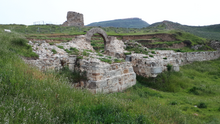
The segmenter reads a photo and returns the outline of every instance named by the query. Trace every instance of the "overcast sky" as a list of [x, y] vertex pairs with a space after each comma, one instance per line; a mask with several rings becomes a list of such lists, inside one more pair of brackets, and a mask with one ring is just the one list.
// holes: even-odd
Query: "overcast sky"
[[142, 19], [150, 24], [167, 20], [180, 23], [180, 24], [189, 25], [199, 26], [216, 24], [220, 24], [220, 0], [1, 0], [0, 9], [0, 24], [22, 24], [31, 25], [35, 22], [39, 21], [43, 21], [47, 23], [62, 24], [66, 19], [67, 11], [75, 11], [84, 14], [84, 21], [85, 25], [94, 22], [110, 20], [117, 19], [137, 17]]

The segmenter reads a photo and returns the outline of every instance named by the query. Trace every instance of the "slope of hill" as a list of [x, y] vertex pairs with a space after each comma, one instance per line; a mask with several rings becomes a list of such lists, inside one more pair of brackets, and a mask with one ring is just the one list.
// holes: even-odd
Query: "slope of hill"
[[164, 28], [162, 29], [174, 30], [172, 29], [178, 30], [182, 30], [193, 34], [204, 38], [216, 40], [220, 40], [220, 24], [205, 26], [192, 26], [182, 25], [178, 23], [176, 23], [169, 21], [165, 21], [161, 22], [155, 23], [149, 26], [148, 28], [153, 29], [151, 28], [159, 29]]
[[[5, 123], [9, 122], [17, 124], [18, 123], [75, 123], [133, 123], [137, 124], [144, 123], [186, 124], [201, 124], [205, 123], [212, 124], [216, 124], [220, 123], [220, 89], [220, 66], [220, 59], [202, 62], [194, 62], [194, 63], [182, 66], [180, 72], [169, 71], [161, 74], [154, 78], [144, 78], [137, 75], [137, 84], [134, 86], [122, 92], [106, 94], [92, 94], [84, 89], [77, 89], [73, 87], [69, 77], [71, 74], [71, 79], [80, 78], [79, 73], [71, 73], [64, 68], [58, 72], [41, 72], [23, 62], [20, 56], [31, 57], [37, 57], [31, 52], [32, 48], [27, 45], [23, 35], [15, 32], [11, 25], [12, 32], [10, 33], [4, 32], [0, 26], [0, 43], [5, 45], [0, 45], [0, 119], [0, 123]], [[43, 36], [37, 32], [34, 34], [29, 35]], [[18, 28], [15, 30], [20, 31], [25, 28]], [[49, 32], [50, 36], [55, 34]], [[67, 32], [69, 28], [65, 28]]]
[[132, 28], [141, 28], [149, 26], [149, 24], [148, 23], [144, 21], [139, 18], [130, 18], [126, 19], [119, 19], [107, 21], [104, 21], [92, 23], [86, 26], [94, 26], [109, 27], [117, 27]]

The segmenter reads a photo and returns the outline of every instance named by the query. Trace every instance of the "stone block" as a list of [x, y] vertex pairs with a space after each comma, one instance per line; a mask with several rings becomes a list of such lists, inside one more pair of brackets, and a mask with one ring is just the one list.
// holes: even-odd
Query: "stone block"
[[96, 87], [96, 83], [97, 82], [93, 81], [89, 83], [87, 88], [92, 89], [96, 89], [97, 85]]
[[100, 81], [96, 81], [96, 84], [98, 88], [101, 88], [109, 86], [107, 84], [107, 80], [102, 80]]
[[124, 69], [123, 73], [125, 74], [129, 73], [129, 70], [128, 69]]

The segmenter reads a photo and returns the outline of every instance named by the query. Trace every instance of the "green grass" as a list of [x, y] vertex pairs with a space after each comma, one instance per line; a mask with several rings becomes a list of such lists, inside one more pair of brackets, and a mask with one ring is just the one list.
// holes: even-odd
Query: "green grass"
[[[156, 79], [150, 78], [145, 78], [138, 76], [137, 78], [138, 82], [147, 87], [158, 90], [157, 93], [161, 93], [161, 97], [157, 101], [161, 103], [168, 104], [173, 102], [177, 102], [175, 106], [185, 114], [191, 115], [199, 120], [197, 123], [220, 123], [220, 114], [218, 110], [219, 109], [220, 95], [220, 89], [219, 91], [220, 85], [219, 86], [220, 78], [220, 59], [216, 60], [203, 62], [194, 62], [193, 64], [185, 65], [181, 67], [180, 72], [166, 72], [159, 75]], [[198, 117], [193, 114], [198, 114]]]
[[65, 48], [62, 46], [57, 46], [58, 48], [63, 49]]
[[88, 53], [84, 50], [82, 54], [83, 56], [87, 56], [87, 57], [91, 54], [89, 53]]
[[152, 55], [150, 55], [148, 56], [153, 58], [155, 56]]
[[114, 59], [114, 63], [118, 63], [125, 62], [125, 60], [123, 59]]
[[112, 64], [112, 60], [105, 58], [99, 58], [100, 60], [107, 63]]
[[52, 54], [56, 54], [58, 52], [54, 49], [50, 50], [54, 53]]
[[[22, 35], [15, 33], [5, 33], [0, 30], [0, 43], [5, 45], [0, 45], [0, 119], [0, 123], [79, 123], [146, 123], [185, 124], [220, 123], [220, 89], [220, 59], [211, 61], [201, 62], [196, 62], [181, 67], [179, 72], [166, 72], [159, 75], [156, 79], [137, 76], [137, 84], [123, 92], [107, 94], [92, 94], [84, 89], [78, 89], [72, 88], [71, 83], [79, 81], [79, 74], [70, 71], [66, 68], [60, 72], [47, 72], [43, 73], [34, 68], [29, 66], [23, 62], [20, 56], [25, 55], [25, 51], [26, 47], [14, 44], [10, 41], [15, 38], [23, 38]], [[15, 52], [10, 49], [15, 49], [21, 52]], [[73, 74], [75, 77], [65, 78]]]
[[131, 55], [131, 52], [127, 52], [125, 53], [123, 54], [125, 55]]
[[[183, 41], [171, 41], [167, 42], [163, 41], [165, 42], [158, 42], [150, 43], [150, 45], [154, 45], [165, 44], [169, 46], [172, 46], [174, 44], [178, 44], [182, 42]], [[144, 45], [144, 44], [143, 43], [143, 45]]]
[[136, 53], [140, 53], [148, 55], [148, 51], [141, 47], [137, 47], [127, 46], [126, 49], [128, 51], [134, 51]]

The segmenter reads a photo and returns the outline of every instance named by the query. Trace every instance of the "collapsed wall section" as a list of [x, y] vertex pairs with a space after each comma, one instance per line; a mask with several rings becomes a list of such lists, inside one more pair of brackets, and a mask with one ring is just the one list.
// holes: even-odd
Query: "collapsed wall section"
[[[95, 93], [106, 93], [117, 92], [122, 91], [136, 84], [136, 75], [133, 70], [132, 65], [130, 62], [126, 62], [109, 64], [104, 62], [102, 62], [96, 59], [91, 59], [87, 60], [85, 59], [81, 59], [78, 61], [79, 69], [81, 72], [86, 71], [86, 75], [88, 80], [79, 82], [74, 85], [76, 87], [81, 87], [86, 88], [92, 92]], [[75, 60], [77, 59], [73, 59], [71, 60]], [[74, 62], [69, 62], [72, 63]]]
[[179, 66], [185, 65], [186, 64], [191, 63], [195, 61], [205, 61], [217, 59], [220, 57], [220, 51], [214, 51], [196, 52], [191, 52], [183, 53], [171, 51], [161, 51], [157, 50], [153, 57], [151, 57], [145, 58], [146, 55], [142, 54], [133, 54], [128, 56], [130, 56], [130, 60], [136, 74], [139, 75], [146, 77], [156, 77], [158, 74], [164, 72], [162, 71], [167, 71], [167, 65], [169, 64], [173, 66], [173, 70], [175, 71], [179, 71]]

